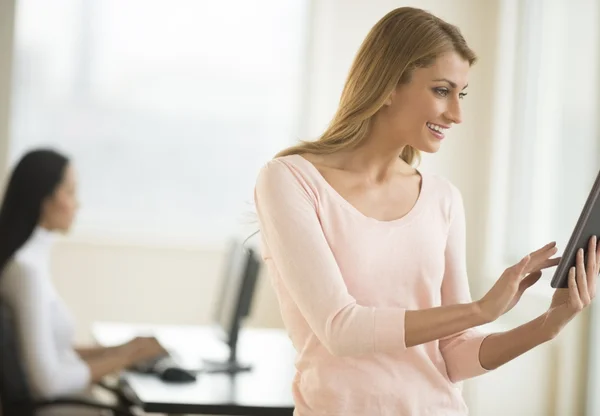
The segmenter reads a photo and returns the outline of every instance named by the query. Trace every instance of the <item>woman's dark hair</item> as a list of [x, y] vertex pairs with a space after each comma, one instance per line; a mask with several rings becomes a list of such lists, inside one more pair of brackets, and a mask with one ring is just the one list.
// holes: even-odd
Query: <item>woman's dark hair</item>
[[31, 236], [40, 220], [42, 203], [54, 193], [62, 181], [69, 161], [67, 157], [51, 149], [36, 149], [30, 151], [23, 156], [12, 171], [8, 182], [0, 210], [0, 276], [7, 263], [17, 250], [22, 247]]

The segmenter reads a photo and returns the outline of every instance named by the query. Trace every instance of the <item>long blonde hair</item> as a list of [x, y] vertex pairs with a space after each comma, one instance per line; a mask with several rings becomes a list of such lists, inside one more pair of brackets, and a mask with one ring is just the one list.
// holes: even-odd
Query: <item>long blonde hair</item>
[[[378, 112], [394, 89], [401, 83], [409, 82], [413, 69], [430, 66], [441, 53], [455, 51], [472, 66], [477, 58], [475, 54], [468, 46], [459, 29], [426, 11], [416, 8], [402, 7], [389, 12], [371, 29], [357, 53], [349, 72], [336, 113], [324, 133], [315, 141], [305, 141], [279, 152], [275, 157], [304, 153], [319, 154], [329, 154], [342, 150], [356, 148], [367, 138], [373, 116]], [[420, 152], [411, 146], [405, 146], [400, 157], [410, 165], [420, 160]]]

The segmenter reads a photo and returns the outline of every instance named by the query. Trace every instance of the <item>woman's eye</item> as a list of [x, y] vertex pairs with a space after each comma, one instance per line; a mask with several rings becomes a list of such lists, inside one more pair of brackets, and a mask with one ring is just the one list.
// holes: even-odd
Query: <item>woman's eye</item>
[[[449, 94], [450, 93], [448, 89], [446, 88], [435, 88], [434, 90], [436, 93], [437, 94], [442, 97], [447, 97]], [[462, 99], [465, 97], [466, 97], [467, 93], [461, 93], [463, 92], [459, 93], [459, 98]]]
[[444, 88], [437, 88], [436, 87], [435, 92], [442, 97], [446, 97], [447, 96], [449, 92], [448, 89]]

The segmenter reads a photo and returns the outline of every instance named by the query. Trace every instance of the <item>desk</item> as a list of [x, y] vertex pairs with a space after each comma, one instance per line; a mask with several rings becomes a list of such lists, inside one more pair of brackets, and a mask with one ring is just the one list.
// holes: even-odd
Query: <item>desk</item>
[[[252, 364], [254, 368], [249, 372], [243, 372], [236, 375], [222, 374], [199, 374], [196, 382], [183, 384], [165, 383], [155, 376], [126, 371], [120, 376], [120, 386], [124, 394], [137, 406], [148, 413], [224, 415], [275, 416], [292, 415], [294, 406], [291, 388], [295, 370], [294, 364], [295, 352], [286, 333], [281, 330], [247, 328], [240, 332], [237, 351], [239, 361]], [[202, 359], [225, 359], [229, 356], [227, 347], [216, 339], [214, 332], [208, 327], [184, 326], [137, 325], [118, 323], [95, 323], [92, 329], [93, 336], [101, 346], [118, 345], [136, 336], [155, 335], [163, 346], [172, 353], [184, 368], [200, 368]]]

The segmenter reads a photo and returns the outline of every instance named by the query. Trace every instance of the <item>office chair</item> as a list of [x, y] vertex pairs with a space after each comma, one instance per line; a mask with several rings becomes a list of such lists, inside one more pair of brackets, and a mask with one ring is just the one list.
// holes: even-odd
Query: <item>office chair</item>
[[59, 398], [52, 400], [35, 400], [31, 392], [19, 353], [17, 333], [15, 323], [12, 312], [7, 304], [0, 298], [0, 415], [5, 416], [35, 416], [36, 410], [51, 406], [66, 405], [76, 407], [92, 408], [111, 411], [116, 416], [134, 416], [127, 408], [104, 404], [98, 401], [84, 399], [66, 398]]

